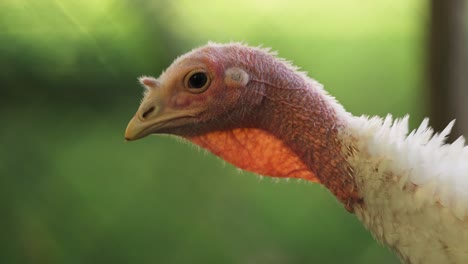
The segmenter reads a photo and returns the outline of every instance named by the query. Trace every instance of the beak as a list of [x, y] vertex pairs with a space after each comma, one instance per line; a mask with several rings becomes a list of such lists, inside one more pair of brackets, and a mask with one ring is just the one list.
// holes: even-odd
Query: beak
[[145, 133], [145, 129], [146, 127], [142, 121], [138, 116], [138, 113], [134, 115], [134, 116], [130, 121], [127, 126], [125, 133], [125, 140], [127, 141], [131, 141], [139, 139], [144, 137], [148, 135], [150, 133]]
[[177, 127], [185, 124], [195, 117], [188, 111], [167, 111], [163, 110], [159, 107], [140, 107], [140, 108], [131, 120], [127, 126], [125, 133], [125, 140], [132, 141], [143, 138], [151, 134], [159, 132], [166, 129]]
[[161, 112], [161, 105], [159, 102], [156, 106], [153, 104], [143, 103], [139, 108], [133, 117], [128, 124], [125, 133], [125, 140], [130, 141], [136, 140], [145, 137], [150, 134], [155, 132], [169, 121], [170, 121], [170, 115], [169, 117]]

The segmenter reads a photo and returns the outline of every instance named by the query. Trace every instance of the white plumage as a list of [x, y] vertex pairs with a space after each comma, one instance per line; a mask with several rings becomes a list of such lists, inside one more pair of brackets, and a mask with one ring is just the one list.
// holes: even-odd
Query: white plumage
[[357, 117], [348, 112], [331, 96], [323, 88], [320, 84], [316, 83], [314, 88], [319, 91], [345, 125], [341, 132], [341, 140], [348, 149], [354, 149], [354, 155], [349, 155], [348, 160], [355, 173], [354, 179], [364, 200], [364, 204], [355, 206], [355, 213], [360, 220], [371, 232], [376, 239], [396, 252], [404, 263], [413, 264], [425, 264], [468, 263], [468, 146], [465, 146], [465, 139], [461, 137], [451, 144], [446, 144], [445, 140], [450, 133], [455, 121], [450, 122], [442, 132], [436, 134], [429, 125], [429, 119], [425, 118], [418, 128], [409, 133], [408, 124], [409, 116], [399, 119], [393, 119], [391, 114], [384, 118], [363, 116]]
[[408, 117], [393, 121], [390, 115], [386, 119], [348, 116], [349, 124], [343, 136], [348, 144], [352, 144], [358, 150], [358, 154], [351, 156], [349, 161], [355, 171], [356, 182], [365, 200], [364, 206], [355, 208], [356, 215], [373, 234], [375, 238], [396, 251], [404, 262], [413, 264], [422, 263], [428, 264], [445, 263], [468, 263], [468, 224], [466, 220], [468, 209], [468, 148], [464, 144], [462, 136], [452, 144], [444, 144], [445, 140], [455, 122], [450, 123], [440, 134], [434, 134], [432, 129], [428, 126], [428, 119], [424, 120], [419, 128], [408, 134]]

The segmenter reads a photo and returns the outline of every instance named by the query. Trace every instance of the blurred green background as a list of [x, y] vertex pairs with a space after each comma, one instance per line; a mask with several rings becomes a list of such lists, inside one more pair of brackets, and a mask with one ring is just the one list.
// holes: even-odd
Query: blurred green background
[[319, 80], [353, 114], [385, 115], [388, 111], [399, 117], [410, 112], [414, 126], [425, 113], [424, 69], [428, 6], [424, 0], [359, 0], [297, 1], [241, 0], [233, 1], [65, 0], [0, 0], [0, 179], [0, 263], [398, 263], [397, 257], [374, 241], [353, 215], [346, 212], [330, 193], [320, 186], [300, 181], [278, 181], [240, 172], [211, 155], [204, 155], [191, 146], [168, 137], [156, 136], [132, 143], [124, 143], [124, 129], [137, 108], [143, 89], [137, 84], [137, 76], [158, 75], [177, 56], [210, 40], [219, 42], [238, 41], [271, 47]]

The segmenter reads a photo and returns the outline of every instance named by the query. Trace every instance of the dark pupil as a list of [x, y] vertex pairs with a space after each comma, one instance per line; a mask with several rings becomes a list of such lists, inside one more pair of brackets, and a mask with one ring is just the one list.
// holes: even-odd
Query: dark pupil
[[189, 80], [189, 84], [190, 88], [202, 88], [207, 82], [207, 77], [205, 73], [203, 73], [199, 72], [201, 73], [196, 73], [191, 76]]

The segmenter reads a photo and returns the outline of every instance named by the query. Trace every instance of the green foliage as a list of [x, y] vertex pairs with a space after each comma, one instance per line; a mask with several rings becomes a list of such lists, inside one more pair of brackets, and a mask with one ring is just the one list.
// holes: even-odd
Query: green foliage
[[233, 167], [168, 137], [153, 137], [133, 143], [125, 143], [123, 138], [124, 127], [136, 109], [142, 91], [135, 79], [141, 75], [157, 75], [179, 54], [208, 41], [245, 41], [251, 44], [270, 46], [318, 79], [354, 114], [413, 114], [413, 123], [422, 116], [421, 98], [424, 28], [423, 15], [426, 9], [422, 1], [265, 1], [200, 1], [34, 0], [1, 0], [0, 5], [0, 149], [0, 207], [2, 214], [0, 225], [0, 263], [398, 263], [392, 253], [377, 244], [352, 215], [348, 214], [323, 187], [304, 182], [261, 179], [248, 173], [239, 174]]

